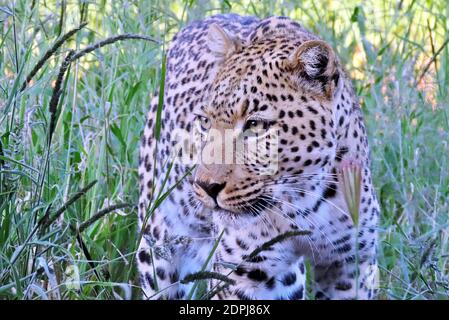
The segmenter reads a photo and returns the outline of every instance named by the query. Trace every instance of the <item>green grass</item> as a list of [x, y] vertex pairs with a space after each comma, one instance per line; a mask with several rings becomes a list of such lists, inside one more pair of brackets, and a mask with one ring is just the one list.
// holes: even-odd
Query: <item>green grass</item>
[[[138, 236], [135, 205], [138, 196], [137, 179], [137, 157], [140, 138], [151, 93], [159, 87], [163, 50], [173, 34], [189, 21], [222, 12], [233, 12], [264, 17], [272, 14], [287, 15], [299, 21], [331, 43], [352, 76], [362, 103], [371, 142], [374, 179], [382, 207], [379, 254], [380, 268], [380, 297], [388, 299], [446, 299], [449, 294], [449, 91], [449, 21], [449, 9], [445, 1], [365, 1], [362, 8], [359, 1], [281, 1], [179, 1], [122, 0], [118, 1], [34, 1], [16, 0], [0, 6], [0, 299], [117, 299], [137, 298], [141, 295], [134, 264]], [[139, 40], [126, 40], [110, 44], [92, 52], [71, 63], [61, 84], [61, 95], [56, 108], [50, 106], [59, 69], [70, 49], [80, 50], [100, 40], [123, 33], [141, 34], [161, 40], [165, 45]], [[20, 91], [22, 84], [35, 65], [58, 38], [84, 21], [88, 24], [64, 43], [44, 64], [24, 91]], [[81, 286], [74, 284], [74, 280], [81, 280]], [[50, 130], [53, 138], [48, 145]]]

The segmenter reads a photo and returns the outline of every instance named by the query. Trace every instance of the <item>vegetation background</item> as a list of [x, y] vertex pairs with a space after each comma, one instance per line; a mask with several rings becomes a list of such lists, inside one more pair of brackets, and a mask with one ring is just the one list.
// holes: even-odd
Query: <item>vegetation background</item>
[[[218, 13], [229, 12], [266, 17], [270, 15], [285, 15], [297, 20], [332, 44], [354, 80], [366, 118], [371, 144], [375, 184], [382, 206], [379, 253], [380, 267], [380, 299], [447, 299], [449, 295], [449, 90], [449, 6], [446, 0], [299, 1], [295, 0], [270, 1], [140, 0], [32, 0], [0, 0], [0, 299], [128, 299], [141, 297], [134, 261], [137, 243], [136, 204], [138, 195], [137, 164], [139, 141], [152, 92], [160, 83], [162, 52], [174, 33], [190, 21]], [[66, 77], [58, 82], [58, 71], [71, 50], [81, 50], [103, 39], [125, 33], [145, 35], [161, 41], [125, 40], [108, 44], [66, 64]], [[28, 84], [22, 88], [27, 75], [57, 40], [84, 22], [88, 24], [67, 39], [41, 67]], [[55, 93], [60, 86], [60, 98], [55, 100]]]

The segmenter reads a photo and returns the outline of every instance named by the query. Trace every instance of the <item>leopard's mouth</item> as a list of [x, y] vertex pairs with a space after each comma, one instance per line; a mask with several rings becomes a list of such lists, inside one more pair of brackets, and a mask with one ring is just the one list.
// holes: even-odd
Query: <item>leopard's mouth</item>
[[222, 208], [218, 206], [217, 207], [213, 209], [214, 214], [232, 216], [230, 217], [239, 215], [238, 214], [238, 213], [225, 209]]
[[231, 219], [235, 220], [241, 217], [243, 218], [256, 217], [260, 215], [264, 211], [269, 210], [278, 202], [271, 196], [261, 190], [257, 190], [257, 194], [256, 196], [254, 190], [249, 198], [250, 199], [239, 198], [238, 195], [229, 194], [225, 195], [222, 193], [212, 197], [210, 193], [206, 192], [204, 187], [197, 183], [192, 184], [194, 197], [195, 196], [204, 206], [209, 208], [213, 214], [221, 218]]
[[247, 201], [242, 204], [233, 206], [233, 207], [228, 209], [224, 204], [217, 203], [216, 207], [212, 210], [220, 214], [226, 214], [237, 218], [239, 216], [259, 216], [262, 212], [266, 210], [270, 210], [276, 203], [276, 200], [261, 196], [254, 199]]
[[251, 222], [259, 216], [253, 215], [243, 211], [236, 212], [221, 208], [222, 207], [218, 207], [212, 211], [213, 219], [219, 225], [229, 227], [233, 229], [238, 229], [244, 227], [249, 223], [253, 223]]
[[234, 229], [239, 229], [251, 227], [255, 221], [257, 221], [262, 217], [265, 210], [271, 210], [271, 207], [277, 204], [273, 201], [269, 201], [264, 197], [259, 197], [254, 199], [249, 202], [245, 203], [240, 206], [235, 206], [229, 209], [222, 207], [224, 206], [217, 205], [212, 211], [213, 220], [219, 225]]

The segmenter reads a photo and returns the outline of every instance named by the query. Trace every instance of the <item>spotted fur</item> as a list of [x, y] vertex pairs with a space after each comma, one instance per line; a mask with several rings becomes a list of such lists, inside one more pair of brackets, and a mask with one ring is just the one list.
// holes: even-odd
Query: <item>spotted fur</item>
[[[375, 294], [377, 269], [376, 254], [377, 235], [376, 230], [379, 208], [371, 178], [368, 143], [361, 110], [350, 80], [344, 71], [332, 48], [298, 23], [282, 16], [263, 19], [228, 14], [214, 16], [188, 25], [173, 38], [168, 54], [161, 136], [157, 144], [154, 133], [158, 94], [153, 99], [141, 143], [139, 172], [140, 180], [139, 224], [144, 231], [137, 258], [144, 298], [185, 299], [192, 288], [192, 283], [179, 282], [186, 276], [202, 269], [220, 231], [224, 230], [220, 243], [208, 267], [233, 279], [235, 283], [218, 292], [215, 299], [305, 299], [305, 259], [309, 260], [313, 270], [313, 291], [316, 299], [372, 299]], [[273, 175], [263, 175], [257, 163], [189, 167], [179, 162], [168, 164], [175, 141], [174, 132], [178, 128], [192, 132], [198, 114], [204, 115], [214, 129], [240, 128], [244, 131], [248, 117], [257, 114], [267, 120], [267, 125], [278, 130], [280, 136], [278, 169]], [[362, 165], [362, 187], [358, 236], [358, 259], [356, 259], [356, 229], [346, 207], [338, 175], [342, 162], [356, 161]], [[310, 230], [310, 235], [290, 237], [253, 256], [249, 254], [269, 240], [283, 233], [298, 230]], [[176, 187], [155, 211], [148, 205], [171, 186]], [[220, 281], [210, 281], [211, 290], [218, 286]], [[163, 183], [169, 169], [169, 179]]]

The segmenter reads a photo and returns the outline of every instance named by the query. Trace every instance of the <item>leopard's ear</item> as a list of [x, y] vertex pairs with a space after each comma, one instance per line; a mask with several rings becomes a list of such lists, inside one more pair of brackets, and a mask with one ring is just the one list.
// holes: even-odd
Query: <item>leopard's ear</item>
[[208, 34], [208, 46], [213, 55], [215, 55], [220, 61], [224, 61], [234, 53], [240, 50], [242, 46], [242, 41], [235, 37], [229, 34], [221, 27], [217, 24], [213, 23], [214, 24], [209, 25]]
[[309, 40], [300, 45], [287, 61], [286, 65], [286, 69], [291, 72], [295, 83], [303, 89], [310, 91], [331, 100], [337, 89], [340, 77], [340, 73], [335, 54], [331, 47], [326, 42], [319, 40]]

